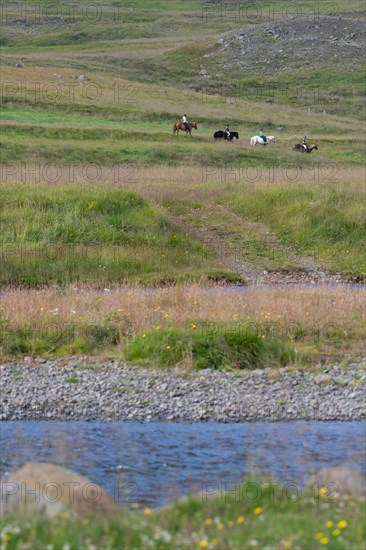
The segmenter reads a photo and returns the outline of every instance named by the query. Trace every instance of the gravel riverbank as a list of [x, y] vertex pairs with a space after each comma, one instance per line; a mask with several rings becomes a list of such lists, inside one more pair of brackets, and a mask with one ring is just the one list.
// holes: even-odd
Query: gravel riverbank
[[72, 420], [197, 421], [218, 421], [222, 422], [300, 420], [359, 420], [366, 417], [365, 396], [366, 372], [365, 363], [355, 363], [345, 367], [335, 364], [329, 364], [316, 371], [283, 369], [277, 370], [264, 369], [235, 373], [208, 370], [183, 374], [172, 371], [131, 367], [120, 361], [112, 360], [101, 362], [95, 359], [69, 357], [55, 360], [29, 359], [0, 364], [1, 384], [0, 420]]

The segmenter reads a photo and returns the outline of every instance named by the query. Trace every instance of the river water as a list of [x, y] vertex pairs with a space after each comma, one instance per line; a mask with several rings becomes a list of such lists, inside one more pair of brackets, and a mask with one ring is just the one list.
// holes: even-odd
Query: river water
[[246, 423], [238, 424], [204, 423], [68, 422], [49, 421], [33, 422], [4, 422], [0, 425], [1, 445], [0, 474], [14, 470], [27, 461], [47, 461], [72, 469], [104, 487], [112, 494], [116, 494], [117, 487], [120, 502], [129, 505], [136, 502], [141, 505], [158, 506], [177, 499], [191, 492], [217, 492], [227, 491], [235, 484], [241, 484], [248, 473], [272, 475], [282, 485], [293, 483], [301, 487], [309, 474], [319, 468], [334, 465], [345, 464], [366, 471], [366, 425], [360, 422], [340, 422]]

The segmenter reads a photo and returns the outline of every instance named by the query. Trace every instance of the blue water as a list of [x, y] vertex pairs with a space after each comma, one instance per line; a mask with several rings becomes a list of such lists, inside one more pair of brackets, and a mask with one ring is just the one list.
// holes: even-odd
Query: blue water
[[4, 422], [0, 425], [1, 445], [0, 475], [17, 468], [27, 461], [48, 461], [74, 470], [103, 486], [113, 494], [119, 486], [120, 500], [128, 504], [137, 502], [143, 505], [157, 506], [179, 498], [190, 492], [199, 491], [208, 484], [219, 491], [223, 485], [240, 484], [247, 473], [269, 474], [281, 483], [294, 483], [302, 485], [310, 473], [319, 468], [334, 465], [345, 464], [366, 470], [366, 425], [360, 422], [342, 422], [246, 423], [238, 424], [200, 423], [196, 424], [180, 423], [68, 422], [19, 422]]

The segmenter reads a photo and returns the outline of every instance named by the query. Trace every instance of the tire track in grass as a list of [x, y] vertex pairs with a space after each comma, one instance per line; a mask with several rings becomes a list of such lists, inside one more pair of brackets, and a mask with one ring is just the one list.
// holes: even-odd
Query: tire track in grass
[[317, 283], [339, 283], [347, 280], [344, 275], [326, 270], [311, 257], [301, 256], [290, 247], [282, 243], [264, 224], [243, 219], [225, 207], [213, 203], [196, 208], [191, 207], [178, 214], [171, 211], [170, 215], [172, 222], [191, 235], [205, 244], [211, 254], [219, 260], [224, 268], [232, 270], [242, 277], [251, 284]]

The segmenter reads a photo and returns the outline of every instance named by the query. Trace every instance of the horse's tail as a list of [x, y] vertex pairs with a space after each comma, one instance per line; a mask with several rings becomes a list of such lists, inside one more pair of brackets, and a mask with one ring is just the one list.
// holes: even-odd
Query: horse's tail
[[253, 136], [250, 140], [250, 145], [252, 145], [252, 147], [255, 143], [255, 139]]

